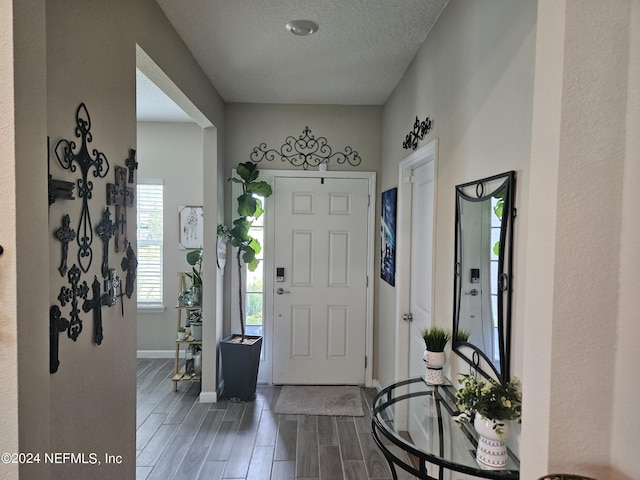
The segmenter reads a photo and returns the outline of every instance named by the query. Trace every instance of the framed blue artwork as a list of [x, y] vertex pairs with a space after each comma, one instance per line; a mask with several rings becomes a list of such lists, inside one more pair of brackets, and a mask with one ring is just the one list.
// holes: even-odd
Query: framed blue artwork
[[397, 188], [392, 188], [382, 193], [381, 210], [381, 262], [380, 266], [381, 274], [381, 278], [391, 286], [395, 286], [395, 262], [396, 240], [396, 215], [397, 193]]

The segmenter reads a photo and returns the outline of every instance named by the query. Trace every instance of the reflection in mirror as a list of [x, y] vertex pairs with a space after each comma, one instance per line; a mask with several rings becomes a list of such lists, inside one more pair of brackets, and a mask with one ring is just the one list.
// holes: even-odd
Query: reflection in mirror
[[513, 204], [515, 185], [515, 172], [510, 172], [456, 186], [456, 220], [455, 243], [453, 350], [483, 375], [493, 377], [502, 382], [509, 380], [512, 259], [512, 228], [515, 211]]

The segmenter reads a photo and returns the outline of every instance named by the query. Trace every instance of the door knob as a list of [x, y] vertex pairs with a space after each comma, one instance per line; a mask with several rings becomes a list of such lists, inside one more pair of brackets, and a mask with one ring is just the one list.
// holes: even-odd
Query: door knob
[[405, 321], [412, 321], [413, 319], [412, 313], [407, 313], [402, 315], [402, 319]]
[[277, 289], [276, 292], [279, 295], [281, 295], [285, 293], [291, 293], [290, 291], [286, 291], [281, 287]]

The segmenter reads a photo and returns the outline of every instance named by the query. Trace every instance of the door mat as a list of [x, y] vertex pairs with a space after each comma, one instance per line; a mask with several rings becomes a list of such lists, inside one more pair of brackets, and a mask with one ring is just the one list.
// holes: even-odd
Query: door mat
[[282, 388], [274, 409], [275, 414], [293, 414], [339, 416], [364, 416], [360, 388], [356, 386], [304, 386], [286, 385]]

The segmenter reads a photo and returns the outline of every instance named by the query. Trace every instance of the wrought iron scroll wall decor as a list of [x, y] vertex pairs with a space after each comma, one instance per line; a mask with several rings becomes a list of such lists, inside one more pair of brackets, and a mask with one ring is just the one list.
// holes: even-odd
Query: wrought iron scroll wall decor
[[[107, 187], [107, 196], [98, 195], [102, 202], [115, 206], [116, 219], [111, 219], [112, 211], [108, 207], [103, 210], [101, 221], [96, 225], [91, 222], [90, 205], [94, 207], [93, 193], [95, 179], [104, 179], [111, 168], [105, 154], [96, 149], [90, 149], [89, 145], [93, 140], [91, 119], [86, 105], [81, 102], [76, 111], [76, 115], [75, 140], [60, 139], [54, 149], [58, 164], [65, 170], [74, 173], [80, 168], [77, 177], [78, 195], [82, 202], [77, 231], [70, 227], [72, 220], [69, 214], [63, 215], [61, 225], [54, 230], [54, 237], [61, 242], [62, 258], [58, 269], [62, 277], [67, 277], [67, 284], [61, 286], [57, 299], [59, 305], [52, 305], [49, 312], [50, 338], [50, 373], [56, 373], [59, 367], [59, 343], [60, 333], [67, 331], [67, 336], [75, 342], [83, 330], [82, 310], [86, 313], [92, 312], [94, 330], [92, 340], [99, 346], [104, 338], [102, 315], [102, 306], [113, 307], [121, 299], [121, 313], [124, 318], [123, 283], [116, 273], [116, 269], [109, 266], [109, 243], [115, 235], [114, 248], [118, 253], [118, 240], [121, 252], [126, 252], [121, 265], [127, 273], [126, 296], [131, 298], [134, 293], [137, 264], [135, 253], [126, 238], [126, 208], [134, 206], [135, 192], [134, 176], [138, 166], [135, 149], [129, 149], [128, 157], [124, 159], [126, 167], [115, 166], [116, 176], [114, 184], [99, 183], [95, 189]], [[50, 140], [47, 136], [48, 195], [49, 207], [58, 199], [74, 199], [73, 192], [76, 182], [54, 180], [49, 172], [51, 165]], [[91, 287], [81, 277], [91, 269], [93, 257], [92, 245], [95, 232], [103, 241], [103, 256], [100, 268], [102, 279], [100, 283], [100, 274], [95, 275]], [[78, 245], [77, 260], [69, 270], [67, 266], [70, 245], [75, 239]], [[63, 318], [62, 308], [69, 308], [67, 318]]]
[[264, 159], [271, 161], [278, 159], [282, 161], [287, 161], [292, 165], [298, 167], [302, 166], [306, 170], [310, 167], [316, 167], [322, 164], [327, 164], [332, 160], [339, 164], [347, 162], [352, 166], [358, 166], [361, 162], [361, 158], [357, 152], [353, 150], [350, 146], [346, 146], [344, 152], [333, 152], [332, 148], [329, 146], [325, 137], [320, 137], [316, 138], [311, 134], [311, 130], [306, 126], [299, 137], [288, 136], [279, 150], [269, 149], [265, 143], [261, 143], [259, 146], [255, 147], [250, 155], [250, 159], [255, 162], [259, 162]]
[[93, 255], [91, 246], [93, 239], [93, 230], [91, 222], [88, 200], [92, 197], [93, 182], [87, 179], [89, 170], [93, 167], [93, 176], [97, 178], [104, 178], [109, 170], [109, 164], [105, 154], [95, 149], [89, 154], [88, 143], [92, 142], [91, 123], [89, 113], [84, 103], [81, 103], [76, 112], [76, 121], [75, 136], [82, 139], [79, 149], [75, 154], [76, 141], [63, 139], [56, 144], [55, 151], [58, 162], [63, 169], [75, 172], [77, 168], [76, 163], [80, 168], [82, 177], [77, 180], [79, 196], [82, 200], [82, 207], [77, 234], [77, 239], [79, 247], [78, 256], [78, 262], [82, 271], [87, 273], [91, 264]]
[[419, 141], [423, 139], [432, 129], [432, 120], [427, 116], [424, 121], [420, 122], [417, 115], [412, 130], [407, 134], [403, 143], [403, 149], [416, 149]]

